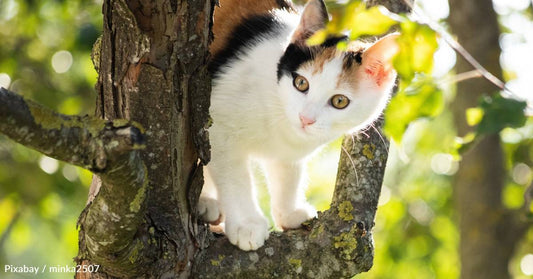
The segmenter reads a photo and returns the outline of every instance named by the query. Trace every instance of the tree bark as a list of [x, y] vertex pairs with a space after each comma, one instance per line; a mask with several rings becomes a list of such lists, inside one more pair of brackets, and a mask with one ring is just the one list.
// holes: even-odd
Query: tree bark
[[[98, 272], [77, 272], [76, 278], [274, 278], [282, 277], [303, 278], [347, 278], [371, 268], [373, 259], [372, 230], [388, 152], [388, 142], [382, 138], [377, 129], [368, 136], [349, 136], [344, 140], [334, 197], [330, 209], [304, 225], [302, 229], [281, 233], [272, 233], [265, 246], [255, 252], [244, 252], [230, 244], [225, 237], [218, 237], [209, 231], [208, 226], [197, 220], [196, 206], [203, 182], [202, 166], [209, 162], [208, 117], [210, 82], [207, 70], [208, 51], [214, 1], [143, 1], [105, 0], [103, 4], [104, 27], [103, 34], [94, 47], [93, 60], [99, 74], [96, 118], [59, 115], [48, 110], [40, 114], [31, 113], [31, 107], [41, 107], [5, 90], [0, 91], [0, 106], [17, 103], [12, 110], [0, 113], [0, 131], [18, 141], [51, 156], [92, 170], [95, 174], [88, 203], [79, 220], [79, 253], [75, 261], [83, 267], [99, 266]], [[22, 132], [34, 130], [48, 140], [32, 139]], [[79, 159], [68, 158], [71, 152], [88, 155]], [[47, 150], [62, 140], [66, 143], [61, 147]], [[22, 125], [29, 128], [10, 131]]]
[[[89, 242], [86, 235], [89, 229], [87, 212], [102, 211], [102, 207], [96, 207], [106, 187], [102, 184], [100, 192], [80, 217], [80, 249], [78, 257], [78, 265], [100, 264], [102, 273], [78, 273], [77, 278], [133, 277], [131, 276], [183, 278], [189, 277], [198, 246], [208, 234], [205, 226], [197, 224], [194, 214], [195, 204], [203, 183], [202, 167], [209, 159], [209, 148], [207, 132], [210, 83], [207, 71], [207, 57], [213, 1], [107, 1], [103, 2], [104, 29], [103, 35], [95, 48], [93, 58], [99, 73], [98, 85], [97, 116], [107, 119], [126, 118], [142, 123], [147, 139], [146, 147], [140, 155], [146, 167], [148, 181], [145, 199], [136, 215], [142, 217], [142, 222], [133, 231], [128, 244], [113, 251], [102, 252], [94, 248], [94, 241]], [[99, 226], [114, 227], [113, 220], [100, 220]], [[121, 199], [121, 191], [116, 191], [115, 199]]]
[[[454, 179], [454, 198], [459, 215], [461, 272], [461, 279], [487, 278], [485, 279], [509, 279], [508, 264], [517, 243], [525, 231], [527, 225], [520, 221], [518, 213], [506, 209], [502, 203], [502, 193], [505, 175], [504, 154], [498, 134], [485, 137], [463, 156], [459, 170]], [[493, 9], [491, 0], [464, 1], [460, 0], [449, 0], [450, 10], [449, 23], [459, 42], [490, 72], [501, 78], [502, 72], [499, 62], [500, 52], [498, 39], [499, 35], [497, 16]], [[499, 89], [484, 79], [474, 79], [457, 84], [457, 95], [453, 104], [455, 124], [459, 135], [464, 135], [473, 129], [466, 124], [465, 112], [467, 108], [475, 107], [482, 95], [496, 92]], [[455, 70], [460, 73], [473, 69], [464, 59], [458, 59]]]

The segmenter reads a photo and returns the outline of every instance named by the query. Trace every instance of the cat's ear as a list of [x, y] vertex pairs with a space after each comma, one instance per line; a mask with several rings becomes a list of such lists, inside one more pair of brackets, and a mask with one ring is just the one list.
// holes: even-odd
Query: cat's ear
[[305, 6], [298, 26], [292, 35], [291, 42], [296, 44], [305, 45], [305, 41], [318, 30], [325, 28], [326, 24], [328, 21], [328, 16], [325, 4], [322, 0], [310, 0]]
[[384, 37], [371, 46], [366, 50], [364, 52], [362, 56], [362, 66], [367, 76], [373, 79], [373, 80], [379, 88], [384, 83], [392, 81], [396, 76], [392, 62], [393, 57], [399, 52], [399, 46], [396, 40], [400, 35], [396, 33]]

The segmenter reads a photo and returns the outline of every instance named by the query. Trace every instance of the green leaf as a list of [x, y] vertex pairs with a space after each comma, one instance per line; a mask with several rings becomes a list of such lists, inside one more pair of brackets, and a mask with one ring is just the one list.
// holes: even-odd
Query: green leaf
[[328, 34], [327, 30], [323, 29], [316, 32], [306, 41], [307, 45], [312, 46], [319, 45], [323, 43], [327, 38]]
[[401, 90], [395, 97], [393, 97], [386, 110], [385, 125], [384, 129], [387, 134], [392, 137], [395, 141], [400, 142], [406, 129], [411, 122], [419, 118], [434, 117], [441, 113], [444, 103], [442, 91], [433, 83], [425, 78], [413, 84], [405, 90]]
[[416, 72], [430, 74], [433, 67], [433, 56], [438, 47], [436, 31], [434, 31], [426, 25], [421, 25], [417, 23], [409, 21], [405, 21], [401, 23], [401, 33], [397, 41], [400, 47], [400, 51], [396, 56], [394, 60], [394, 66], [402, 80], [409, 81], [414, 78]]
[[484, 115], [484, 110], [478, 107], [477, 107], [475, 108], [470, 108], [466, 110], [466, 116], [467, 124], [470, 126], [474, 126], [480, 123]]
[[483, 116], [477, 128], [477, 134], [490, 134], [499, 132], [506, 127], [517, 128], [525, 125], [527, 118], [524, 111], [527, 106], [527, 102], [502, 97], [499, 93], [493, 96], [487, 96], [483, 98], [480, 103], [480, 107], [484, 112]]
[[398, 22], [382, 13], [383, 7], [376, 6], [369, 8], [367, 8], [365, 3], [358, 1], [349, 4], [346, 8], [344, 16], [342, 20], [341, 29], [350, 30], [350, 39], [354, 40], [363, 35], [380, 35], [388, 31], [391, 27]]

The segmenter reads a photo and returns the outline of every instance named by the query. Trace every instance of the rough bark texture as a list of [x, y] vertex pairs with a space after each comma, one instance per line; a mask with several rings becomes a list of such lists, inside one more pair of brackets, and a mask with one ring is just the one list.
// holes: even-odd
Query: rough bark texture
[[304, 228], [282, 233], [272, 233], [265, 246], [254, 252], [243, 252], [229, 244], [225, 237], [215, 239], [208, 248], [200, 252], [198, 260], [195, 264], [194, 278], [212, 278], [213, 274], [217, 274], [217, 278], [347, 278], [371, 268], [373, 260], [373, 244], [371, 232], [377, 207], [385, 167], [387, 159], [388, 143], [382, 140], [378, 132], [374, 131], [367, 137], [346, 137], [343, 143], [344, 150], [341, 154], [335, 192], [330, 210], [319, 214], [318, 218], [305, 224]]
[[141, 132], [142, 128], [138, 124], [123, 120], [109, 121], [94, 117], [85, 116], [83, 117], [62, 115], [0, 87], [0, 104], [2, 108], [0, 112], [0, 131], [13, 140], [28, 147], [32, 148], [46, 155], [51, 155], [55, 158], [96, 172], [103, 172], [111, 168], [110, 162], [116, 161], [119, 156], [129, 151], [144, 148], [144, 137]]
[[[203, 184], [201, 165], [209, 160], [207, 133], [209, 98], [210, 89], [206, 66], [212, 1], [103, 1], [104, 31], [93, 56], [99, 71], [97, 110], [97, 115], [106, 119], [125, 118], [142, 123], [146, 130], [147, 144], [140, 157], [146, 166], [148, 181], [145, 202], [138, 205], [139, 211], [135, 214], [144, 220], [133, 231], [128, 244], [113, 251], [95, 251], [93, 241], [89, 242], [87, 237], [89, 213], [105, 211], [98, 204], [107, 187], [103, 184], [100, 191], [80, 219], [80, 248], [78, 264], [102, 264], [100, 274], [77, 274], [78, 278], [128, 277], [132, 276], [182, 278], [189, 277], [192, 264], [199, 243], [207, 232], [205, 228], [197, 224], [192, 208]], [[100, 226], [113, 227], [113, 220], [99, 220]], [[112, 194], [120, 200], [121, 190]]]
[[[505, 209], [502, 203], [502, 192], [504, 185], [505, 170], [502, 146], [498, 135], [492, 135], [484, 138], [464, 156], [454, 182], [454, 197], [460, 217], [460, 235], [461, 279], [483, 278], [488, 279], [509, 279], [508, 264], [515, 247], [526, 227], [525, 223], [520, 221], [519, 214]], [[450, 0], [450, 12], [449, 22], [453, 32], [457, 37], [459, 42], [490, 72], [501, 78], [502, 72], [499, 62], [500, 52], [498, 40], [499, 32], [497, 17], [493, 9], [491, 0], [464, 1], [460, 0]], [[475, 107], [482, 95], [497, 92], [497, 88], [484, 79], [475, 79], [458, 84], [456, 100], [453, 104], [455, 122], [459, 135], [464, 135], [472, 129], [465, 122], [465, 110], [470, 107]], [[464, 59], [458, 59], [456, 70], [460, 73], [473, 69]]]
[[[371, 268], [373, 259], [372, 231], [389, 145], [377, 132], [365, 137], [349, 136], [344, 141], [336, 187], [330, 210], [320, 214], [318, 219], [309, 221], [302, 229], [281, 233], [272, 233], [265, 246], [255, 252], [244, 252], [230, 244], [225, 237], [216, 236], [196, 218], [195, 208], [203, 183], [202, 166], [209, 161], [209, 144], [207, 135], [210, 82], [207, 72], [208, 47], [214, 1], [143, 1], [105, 0], [103, 5], [104, 33], [95, 45], [93, 60], [99, 73], [97, 88], [97, 118], [66, 117], [47, 110], [39, 116], [31, 112], [31, 107], [41, 107], [4, 90], [0, 91], [0, 105], [13, 104], [14, 111], [0, 112], [0, 132], [51, 156], [91, 169], [95, 172], [89, 202], [79, 219], [79, 252], [76, 262], [81, 265], [99, 264], [101, 269], [94, 273], [77, 273], [76, 278], [334, 278], [347, 278]], [[21, 125], [56, 142], [70, 138], [72, 130], [77, 132], [70, 144], [49, 152], [39, 141], [33, 141], [25, 129], [8, 130]], [[65, 155], [78, 144], [89, 157], [75, 160]], [[47, 122], [53, 128], [34, 124]], [[39, 119], [42, 115], [53, 118], [47, 120]]]
[[[101, 182], [105, 187], [100, 196], [93, 207], [102, 210], [86, 210], [82, 216], [88, 221], [82, 225], [86, 228], [83, 235], [85, 241], [91, 243], [89, 252], [97, 258], [101, 255], [108, 255], [124, 249], [129, 246], [142, 217], [137, 214], [145, 197], [147, 179], [145, 175], [145, 167], [139, 156], [138, 149], [143, 148], [144, 140], [140, 125], [121, 120], [111, 121], [90, 117], [82, 117], [61, 115], [2, 88], [0, 88], [0, 106], [4, 109], [0, 110], [0, 131], [14, 140], [18, 142], [57, 159], [89, 169], [101, 177]], [[115, 226], [105, 226], [111, 221]], [[120, 200], [116, 199], [118, 193]]]

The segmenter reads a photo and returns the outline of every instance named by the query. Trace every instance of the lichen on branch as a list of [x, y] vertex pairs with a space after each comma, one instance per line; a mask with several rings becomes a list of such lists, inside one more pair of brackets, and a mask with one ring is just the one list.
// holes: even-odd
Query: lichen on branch
[[143, 128], [135, 122], [119, 119], [111, 121], [89, 116], [69, 116], [61, 114], [5, 89], [0, 87], [0, 133], [4, 134], [16, 142], [54, 158], [85, 168], [97, 174], [94, 181], [98, 183], [97, 192], [80, 217], [80, 246], [84, 246], [86, 253], [80, 257], [90, 257], [95, 263], [104, 265], [107, 272], [123, 276], [132, 276], [138, 270], [134, 267], [143, 261], [148, 239], [135, 239], [135, 235], [142, 226], [148, 186], [147, 171], [138, 150], [144, 148], [145, 138]]
[[86, 116], [69, 116], [61, 114], [5, 89], [0, 87], [0, 128], [0, 133], [4, 134], [13, 140], [25, 146], [36, 150], [46, 155], [84, 168], [96, 172], [104, 172], [109, 166], [109, 162], [121, 155], [130, 151], [143, 148], [144, 142], [143, 129], [139, 124], [125, 120], [116, 120], [112, 121]]
[[230, 244], [226, 238], [216, 238], [211, 240], [208, 247], [199, 252], [193, 271], [194, 278], [339, 278], [349, 278], [356, 274], [369, 270], [373, 263], [373, 244], [371, 232], [373, 226], [388, 154], [388, 142], [382, 138], [377, 127], [374, 131], [368, 131], [369, 136], [347, 135], [344, 140], [336, 186], [332, 203], [329, 210], [319, 214], [318, 218], [304, 224], [302, 229], [281, 233], [275, 232], [271, 234], [264, 247], [252, 252], [244, 252]]

